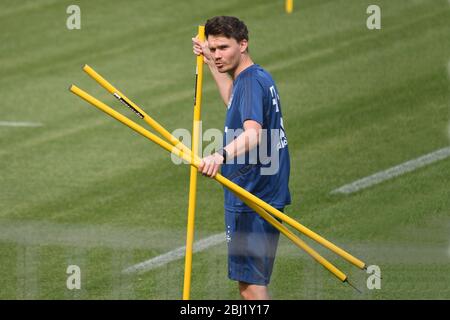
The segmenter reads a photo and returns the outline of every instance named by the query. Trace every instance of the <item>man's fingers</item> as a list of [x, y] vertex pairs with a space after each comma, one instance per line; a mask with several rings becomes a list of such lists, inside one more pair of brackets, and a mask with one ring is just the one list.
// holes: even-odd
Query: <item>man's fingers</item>
[[213, 177], [217, 174], [219, 169], [220, 169], [220, 165], [216, 163], [212, 156], [208, 156], [210, 157], [205, 158], [205, 160], [201, 160], [200, 164], [198, 166], [198, 172], [201, 172], [203, 176]]
[[204, 50], [208, 50], [209, 48], [208, 43], [205, 41], [201, 43], [199, 43], [200, 47]]
[[207, 174], [210, 178], [211, 177], [213, 173], [215, 168], [215, 164], [213, 163], [211, 163], [208, 169]]
[[209, 164], [205, 164], [204, 168], [203, 166], [202, 174], [205, 175], [206, 175], [209, 169]]
[[198, 37], [194, 38], [192, 38], [192, 41], [195, 46], [203, 47], [201, 46], [203, 46], [202, 42], [198, 39]]
[[203, 169], [205, 164], [204, 161], [201, 161], [199, 165], [198, 166], [198, 172], [201, 172]]
[[197, 38], [199, 37], [194, 37], [196, 38], [192, 38], [193, 45], [202, 49], [209, 49], [208, 42], [206, 41], [201, 41]]
[[200, 43], [196, 38], [192, 38], [193, 44], [193, 50], [194, 54], [198, 55], [197, 56], [202, 54], [203, 52], [202, 47]]
[[218, 172], [219, 167], [220, 166], [216, 165], [211, 176], [212, 178], [215, 177]]

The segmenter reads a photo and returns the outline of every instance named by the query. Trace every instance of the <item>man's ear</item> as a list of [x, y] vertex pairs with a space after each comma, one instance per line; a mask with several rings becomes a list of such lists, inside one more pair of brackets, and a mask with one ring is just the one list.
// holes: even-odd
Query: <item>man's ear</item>
[[246, 39], [242, 39], [244, 40], [241, 40], [239, 44], [240, 46], [240, 52], [243, 53], [246, 51], [247, 51], [248, 45], [248, 41]]

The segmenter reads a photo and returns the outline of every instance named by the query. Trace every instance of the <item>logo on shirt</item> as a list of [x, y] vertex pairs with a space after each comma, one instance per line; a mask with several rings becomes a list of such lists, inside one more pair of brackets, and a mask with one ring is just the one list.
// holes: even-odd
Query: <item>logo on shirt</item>
[[282, 117], [280, 117], [280, 127], [281, 127], [279, 131], [279, 142], [277, 145], [277, 150], [284, 148], [288, 143], [287, 138], [285, 132], [283, 121]]
[[231, 234], [230, 226], [228, 224], [227, 228], [226, 237], [226, 242], [228, 243], [232, 241]]

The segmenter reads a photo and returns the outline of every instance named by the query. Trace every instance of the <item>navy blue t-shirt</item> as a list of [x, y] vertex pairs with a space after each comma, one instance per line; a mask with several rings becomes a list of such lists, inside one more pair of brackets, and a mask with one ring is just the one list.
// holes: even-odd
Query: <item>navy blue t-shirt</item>
[[[276, 87], [271, 75], [257, 64], [253, 64], [239, 74], [233, 83], [233, 89], [228, 106], [225, 124], [224, 147], [243, 132], [243, 125], [246, 120], [253, 120], [261, 124], [263, 131], [261, 136], [262, 140], [258, 146], [244, 155], [227, 161], [222, 167], [222, 175], [276, 208], [281, 208], [291, 203], [291, 198], [288, 186], [290, 169], [290, 162], [286, 136], [283, 124], [280, 101]], [[231, 191], [225, 188], [225, 209], [240, 212], [253, 211], [247, 206]]]

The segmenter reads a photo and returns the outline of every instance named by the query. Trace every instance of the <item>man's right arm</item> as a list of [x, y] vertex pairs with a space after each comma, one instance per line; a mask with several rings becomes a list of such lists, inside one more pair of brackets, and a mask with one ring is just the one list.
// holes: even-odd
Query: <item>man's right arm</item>
[[228, 105], [231, 95], [233, 86], [233, 82], [230, 76], [226, 73], [220, 73], [214, 63], [208, 63], [209, 68], [218, 88], [221, 96], [226, 107]]
[[203, 55], [204, 61], [208, 66], [215, 81], [225, 105], [226, 106], [228, 105], [231, 95], [233, 86], [233, 82], [231, 76], [226, 73], [220, 73], [215, 65], [214, 60], [209, 50], [207, 41], [201, 42], [197, 38], [192, 38], [193, 44], [193, 50], [194, 54], [199, 55]]

